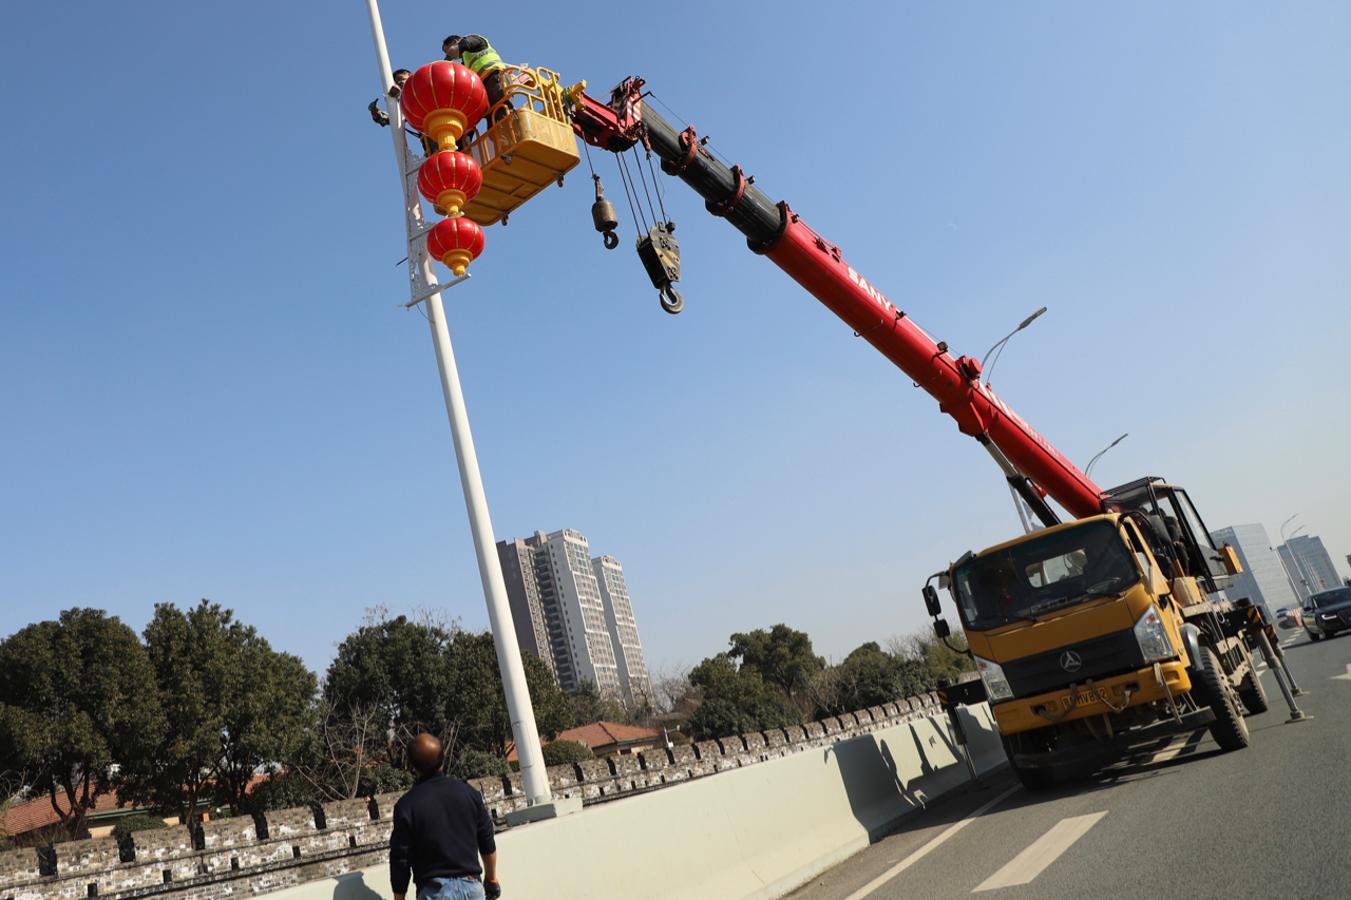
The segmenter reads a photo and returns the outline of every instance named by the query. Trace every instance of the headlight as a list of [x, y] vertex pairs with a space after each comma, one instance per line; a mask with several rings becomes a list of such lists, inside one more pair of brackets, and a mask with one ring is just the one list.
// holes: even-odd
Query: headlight
[[1013, 694], [1001, 668], [998, 664], [979, 657], [973, 657], [980, 675], [986, 687], [990, 702], [997, 702], [1012, 699]]
[[1144, 659], [1150, 662], [1176, 655], [1175, 651], [1165, 629], [1157, 608], [1151, 605], [1135, 624], [1133, 630]]

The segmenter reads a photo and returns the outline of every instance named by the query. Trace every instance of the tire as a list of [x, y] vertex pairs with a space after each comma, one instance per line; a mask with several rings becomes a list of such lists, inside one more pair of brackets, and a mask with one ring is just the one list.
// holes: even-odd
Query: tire
[[1030, 792], [1040, 792], [1050, 790], [1056, 785], [1057, 779], [1054, 771], [1042, 768], [1023, 768], [1011, 762], [1010, 766], [1024, 788]]
[[[1248, 714], [1253, 715], [1265, 712], [1269, 709], [1269, 703], [1266, 691], [1258, 671], [1251, 668], [1249, 673], [1241, 683], [1238, 689], [1238, 695]], [[1254, 661], [1249, 665], [1255, 665]]]
[[1054, 769], [1020, 767], [1014, 760], [1014, 751], [1008, 738], [1001, 738], [1011, 769], [1025, 789], [1032, 793], [1051, 789], [1058, 781], [1057, 774]]
[[1201, 653], [1201, 665], [1196, 673], [1196, 679], [1201, 695], [1198, 699], [1207, 704], [1215, 714], [1215, 720], [1210, 726], [1211, 737], [1226, 752], [1246, 748], [1250, 741], [1249, 731], [1241, 711], [1238, 694], [1229, 683], [1213, 650], [1203, 646]]
[[1321, 636], [1316, 634], [1312, 632], [1307, 632], [1311, 642], [1317, 642], [1321, 640]]

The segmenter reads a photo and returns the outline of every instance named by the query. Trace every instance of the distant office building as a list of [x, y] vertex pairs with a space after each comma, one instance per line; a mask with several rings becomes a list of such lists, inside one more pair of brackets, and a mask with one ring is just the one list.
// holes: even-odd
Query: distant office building
[[1295, 583], [1301, 603], [1313, 594], [1341, 586], [1341, 581], [1330, 558], [1319, 536], [1296, 536], [1278, 548], [1282, 560], [1291, 579]]
[[650, 695], [650, 681], [643, 658], [632, 606], [623, 578], [622, 566], [608, 556], [591, 560], [587, 539], [575, 530], [565, 529], [547, 534], [538, 531], [531, 538], [500, 541], [497, 545], [520, 646], [549, 663], [564, 691], [576, 691], [584, 682], [593, 682], [601, 693], [632, 703]]
[[1272, 548], [1265, 528], [1260, 524], [1255, 523], [1221, 528], [1210, 534], [1217, 547], [1229, 544], [1237, 553], [1243, 572], [1235, 577], [1226, 592], [1232, 599], [1251, 598], [1254, 603], [1263, 602], [1272, 614], [1278, 609], [1298, 603], [1280, 558]]
[[621, 564], [611, 556], [599, 556], [590, 561], [599, 587], [605, 611], [607, 625], [614, 651], [625, 702], [630, 707], [651, 701], [651, 688], [649, 674], [644, 661], [636, 623]]

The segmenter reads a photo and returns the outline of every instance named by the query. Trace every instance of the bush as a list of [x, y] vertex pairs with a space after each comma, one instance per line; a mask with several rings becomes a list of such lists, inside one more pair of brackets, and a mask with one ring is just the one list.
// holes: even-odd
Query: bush
[[467, 749], [460, 752], [449, 766], [449, 773], [455, 777], [466, 781], [478, 778], [494, 776], [502, 777], [508, 775], [511, 770], [506, 760], [500, 756], [480, 750]]
[[300, 807], [323, 799], [312, 785], [302, 777], [292, 772], [278, 772], [272, 774], [249, 793], [247, 806], [249, 810], [259, 812]]
[[593, 759], [594, 755], [588, 746], [580, 742], [568, 740], [557, 740], [543, 746], [543, 758], [546, 766], [568, 764]]
[[160, 830], [168, 827], [162, 818], [150, 814], [136, 813], [120, 819], [114, 827], [112, 834], [119, 844], [125, 844], [130, 841], [133, 832], [143, 831]]

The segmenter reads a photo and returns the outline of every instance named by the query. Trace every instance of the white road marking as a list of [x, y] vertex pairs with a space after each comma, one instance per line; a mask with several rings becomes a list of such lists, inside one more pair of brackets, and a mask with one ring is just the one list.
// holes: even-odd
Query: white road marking
[[973, 892], [980, 892], [1029, 883], [1058, 858], [1108, 813], [1103, 811], [1095, 813], [1062, 819], [1045, 834], [978, 886]]
[[1351, 681], [1351, 664], [1347, 664], [1347, 673], [1340, 675], [1331, 677], [1331, 680], [1346, 680]]
[[957, 822], [884, 872], [879, 876], [848, 896], [845, 900], [859, 900], [870, 895], [896, 876], [942, 844], [970, 823], [1020, 789], [1020, 785], [1015, 785], [978, 808], [961, 820]]

